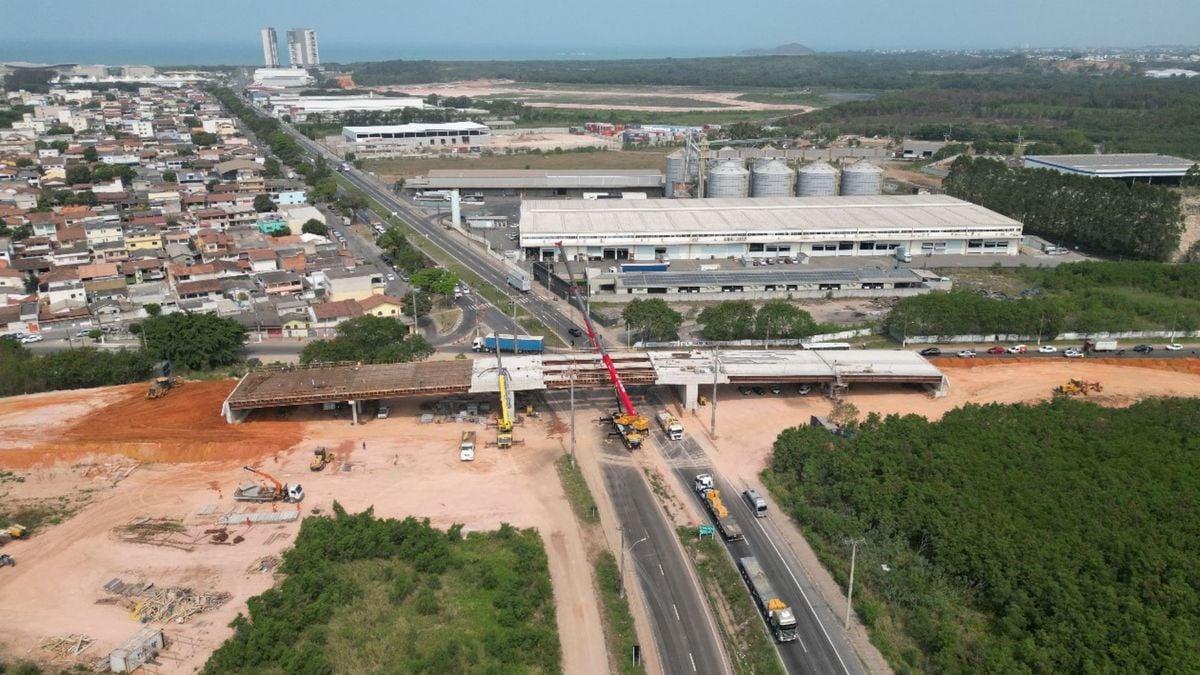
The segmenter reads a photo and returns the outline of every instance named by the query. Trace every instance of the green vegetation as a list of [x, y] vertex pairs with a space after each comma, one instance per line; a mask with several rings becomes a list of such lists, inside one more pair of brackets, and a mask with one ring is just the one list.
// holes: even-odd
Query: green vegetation
[[306, 345], [300, 356], [301, 364], [346, 362], [379, 363], [407, 362], [423, 360], [434, 354], [434, 348], [420, 335], [408, 333], [407, 327], [395, 318], [375, 316], [370, 314], [344, 321], [337, 326], [337, 337], [331, 340], [317, 340]]
[[240, 615], [231, 623], [236, 633], [211, 656], [203, 672], [293, 673], [376, 672], [447, 673], [560, 673], [560, 652], [548, 565], [540, 538], [535, 530], [518, 530], [504, 523], [497, 532], [461, 535], [461, 525], [443, 532], [429, 526], [429, 521], [376, 519], [371, 510], [351, 516], [335, 501], [332, 517], [307, 517], [293, 548], [285, 553], [280, 571], [288, 576], [282, 584], [248, 601], [248, 616]]
[[414, 274], [428, 264], [424, 255], [412, 245], [398, 227], [390, 226], [377, 240], [377, 245], [389, 254], [397, 269], [401, 270], [408, 274]]
[[328, 233], [328, 226], [317, 219], [312, 218], [303, 223], [301, 229], [302, 233], [312, 234], [322, 236], [326, 236]]
[[797, 339], [837, 329], [814, 321], [810, 314], [786, 300], [774, 300], [766, 302], [756, 310], [752, 301], [725, 301], [704, 308], [697, 317], [698, 323], [702, 325], [702, 336], [708, 340], [725, 341], [751, 339]]
[[0, 527], [6, 527], [11, 524], [20, 524], [26, 527], [30, 536], [46, 527], [58, 524], [66, 520], [86, 504], [89, 498], [86, 494], [73, 502], [69, 496], [64, 495], [54, 499], [14, 500], [6, 500], [0, 506]]
[[156, 361], [169, 359], [175, 369], [200, 371], [236, 364], [241, 360], [243, 345], [245, 341], [245, 328], [236, 321], [208, 313], [177, 312], [167, 315], [151, 316], [139, 324], [147, 354]]
[[1183, 229], [1183, 219], [1178, 192], [1160, 186], [1111, 180], [1100, 180], [1043, 169], [1012, 168], [1002, 161], [962, 156], [955, 160], [943, 185], [947, 193], [1002, 213], [1022, 222], [1027, 233], [1081, 245], [1093, 250], [1135, 258], [1167, 260], [1176, 252]]
[[94, 387], [130, 383], [150, 378], [155, 360], [142, 351], [122, 350], [113, 351], [90, 348], [73, 349], [36, 356], [17, 342], [10, 340], [0, 340], [0, 397], [56, 390]]
[[1200, 633], [1193, 618], [1200, 614], [1200, 589], [1192, 553], [1200, 547], [1200, 512], [1193, 497], [1200, 488], [1200, 459], [1195, 439], [1200, 438], [1200, 401], [1191, 398], [1143, 401], [1123, 410], [1064, 398], [1035, 406], [1011, 405], [967, 406], [933, 423], [915, 415], [866, 418], [853, 438], [838, 438], [818, 428], [788, 428], [776, 439], [771, 466], [764, 474], [774, 495], [800, 524], [827, 568], [844, 584], [851, 550], [842, 543], [846, 536], [865, 537], [858, 551], [855, 606], [889, 662], [900, 672], [1191, 672], [1200, 648]]
[[693, 561], [710, 605], [725, 608], [725, 611], [717, 611], [717, 623], [735, 671], [740, 674], [785, 673], [772, 641], [753, 601], [748, 594], [743, 580], [725, 550], [724, 545], [712, 537], [700, 540], [693, 528], [681, 527], [678, 532], [686, 550]]
[[440, 295], [448, 299], [452, 297], [460, 282], [459, 278], [450, 271], [434, 267], [428, 267], [411, 274], [411, 285], [427, 293]]
[[1026, 268], [1010, 270], [994, 270], [995, 284], [1021, 288], [1023, 297], [1014, 295], [999, 299], [964, 290], [902, 298], [885, 319], [885, 330], [897, 340], [904, 336], [1008, 333], [1052, 338], [1062, 332], [1110, 332], [1130, 330], [1200, 330], [1200, 267], [1193, 265], [1167, 265], [1150, 262], [1073, 262], [1052, 268]]
[[632, 649], [638, 642], [634, 624], [627, 598], [622, 596], [619, 590], [619, 570], [614, 556], [606, 549], [595, 560], [594, 573], [601, 595], [603, 615], [608, 634], [607, 638], [612, 655], [620, 673], [631, 675], [646, 672], [643, 665], [634, 666], [632, 660]]
[[667, 340], [674, 339], [683, 319], [683, 315], [672, 309], [663, 299], [636, 299], [627, 304], [622, 311], [622, 319], [630, 326], [631, 330], [636, 330], [640, 340]]
[[577, 168], [600, 169], [663, 169], [666, 154], [675, 148], [646, 150], [545, 153], [496, 154], [486, 155], [475, 159], [433, 158], [428, 159], [404, 158], [369, 160], [364, 161], [365, 169], [379, 175], [400, 176], [421, 175], [432, 169], [477, 170], [520, 169], [566, 169]]
[[566, 495], [577, 517], [581, 521], [585, 523], [598, 523], [599, 519], [594, 499], [580, 469], [570, 456], [564, 455], [555, 463]]

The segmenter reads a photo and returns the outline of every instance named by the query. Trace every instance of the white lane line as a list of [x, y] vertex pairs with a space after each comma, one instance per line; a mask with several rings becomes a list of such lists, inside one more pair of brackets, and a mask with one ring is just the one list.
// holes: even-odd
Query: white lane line
[[662, 565], [660, 563], [658, 566], [660, 571], [660, 575], [665, 577], [665, 571]]
[[693, 671], [694, 672], [698, 671], [697, 670], [695, 662], [693, 656], [691, 652], [689, 652], [689, 660], [690, 660]]
[[808, 653], [808, 650], [802, 638], [798, 637], [797, 638], [797, 639], [802, 649], [805, 653]]
[[674, 603], [673, 603], [672, 607], [677, 621], [681, 620], [680, 617], [677, 607]]

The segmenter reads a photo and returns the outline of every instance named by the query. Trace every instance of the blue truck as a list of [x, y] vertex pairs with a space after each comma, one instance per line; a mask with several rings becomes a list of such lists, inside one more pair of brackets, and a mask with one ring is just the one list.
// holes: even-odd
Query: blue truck
[[[544, 349], [544, 336], [519, 335], [499, 335], [499, 351], [513, 353], [542, 353]], [[494, 334], [481, 337], [477, 337], [473, 340], [472, 349], [477, 352], [494, 352], [497, 347], [497, 338]]]
[[670, 262], [655, 262], [653, 263], [648, 262], [644, 263], [623, 263], [619, 266], [622, 273], [639, 272], [665, 272], [669, 271]]

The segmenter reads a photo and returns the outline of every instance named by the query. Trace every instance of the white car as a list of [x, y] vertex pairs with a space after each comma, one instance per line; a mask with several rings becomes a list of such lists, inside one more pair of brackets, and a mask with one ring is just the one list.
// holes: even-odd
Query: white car
[[1083, 352], [1077, 349], [1073, 348], [1067, 348], [1063, 353], [1064, 357], [1069, 358], [1081, 358], [1084, 356]]
[[1027, 346], [1023, 344], [1019, 345], [1011, 346], [1007, 348], [1007, 353], [1012, 354], [1023, 354], [1027, 352]]
[[976, 356], [976, 352], [967, 348], [966, 350], [962, 350], [957, 353], [957, 356], [961, 358], [971, 358]]
[[394, 274], [390, 273], [389, 272], [386, 276], [387, 281], [395, 281], [396, 278]]
[[1038, 352], [1044, 354], [1050, 354], [1055, 353], [1058, 351], [1056, 347], [1051, 345], [1043, 345], [1038, 347]]
[[43, 336], [38, 334], [31, 334], [21, 338], [21, 343], [26, 344], [32, 343], [39, 342], [43, 341]]
[[1168, 351], [1181, 351], [1183, 347], [1178, 343], [1171, 343], [1164, 346], [1164, 349]]

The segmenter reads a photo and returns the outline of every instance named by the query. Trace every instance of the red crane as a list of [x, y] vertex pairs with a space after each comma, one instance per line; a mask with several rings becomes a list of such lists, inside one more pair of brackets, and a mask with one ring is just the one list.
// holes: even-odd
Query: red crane
[[611, 357], [604, 348], [594, 330], [584, 302], [574, 281], [569, 258], [561, 241], [555, 243], [562, 258], [567, 275], [570, 294], [581, 312], [588, 337], [595, 351], [599, 354], [617, 394], [621, 409], [613, 414], [612, 421], [624, 443], [629, 449], [637, 449], [641, 445], [643, 434], [649, 427], [648, 419], [638, 414], [625, 388]]

